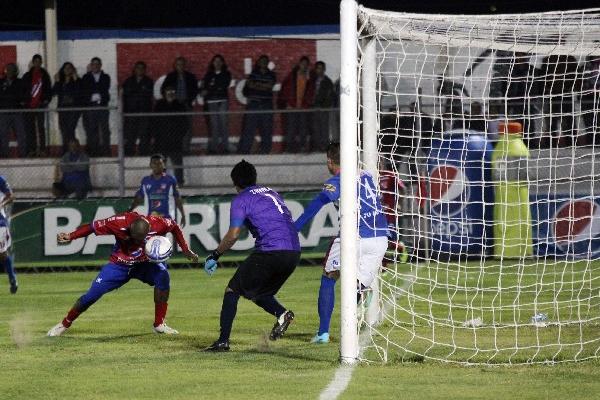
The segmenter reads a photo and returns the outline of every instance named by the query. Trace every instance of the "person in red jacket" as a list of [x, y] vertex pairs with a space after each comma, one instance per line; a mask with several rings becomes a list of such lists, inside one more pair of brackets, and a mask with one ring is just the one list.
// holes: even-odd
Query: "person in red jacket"
[[379, 184], [383, 209], [388, 225], [388, 247], [383, 262], [384, 268], [393, 267], [397, 262], [404, 263], [408, 260], [408, 253], [405, 245], [399, 238], [400, 225], [401, 199], [406, 193], [406, 188], [403, 181], [399, 178], [397, 173], [390, 170], [381, 170], [379, 176]]
[[285, 148], [287, 153], [296, 153], [304, 150], [309, 132], [308, 115], [308, 111], [304, 112], [295, 110], [305, 110], [309, 108], [305, 94], [308, 89], [308, 85], [310, 80], [309, 61], [308, 57], [303, 56], [282, 83], [277, 103], [279, 109], [292, 111], [283, 114], [285, 126]]
[[105, 294], [122, 286], [132, 278], [137, 279], [154, 287], [155, 316], [153, 331], [160, 334], [178, 334], [176, 330], [166, 325], [164, 321], [166, 315], [170, 286], [170, 277], [165, 263], [155, 263], [149, 262], [144, 250], [145, 241], [152, 236], [163, 236], [169, 233], [173, 234], [177, 243], [181, 248], [185, 256], [194, 262], [198, 262], [198, 256], [189, 249], [179, 225], [173, 219], [156, 216], [143, 216], [135, 212], [125, 212], [106, 219], [93, 221], [91, 224], [83, 225], [71, 233], [59, 233], [57, 239], [59, 243], [67, 243], [76, 239], [85, 237], [93, 233], [97, 235], [113, 235], [116, 240], [110, 259], [93, 281], [88, 291], [77, 300], [64, 319], [48, 331], [48, 336], [60, 336], [69, 328], [75, 319], [97, 301]]
[[[32, 58], [31, 63], [31, 67], [27, 73], [25, 73], [21, 79], [24, 87], [25, 104], [25, 108], [32, 110], [46, 109], [52, 98], [52, 86], [49, 74], [42, 66], [42, 56], [36, 53]], [[28, 156], [46, 156], [46, 130], [45, 128], [46, 112], [28, 112], [24, 114], [24, 123], [25, 127], [27, 152]]]

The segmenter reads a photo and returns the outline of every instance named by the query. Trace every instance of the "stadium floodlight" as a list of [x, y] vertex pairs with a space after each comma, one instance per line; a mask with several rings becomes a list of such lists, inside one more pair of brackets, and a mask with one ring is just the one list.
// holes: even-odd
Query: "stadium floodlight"
[[[600, 129], [600, 9], [522, 14], [488, 15], [425, 15], [374, 10], [360, 6], [353, 0], [341, 0], [340, 136], [341, 140], [341, 361], [351, 363], [361, 360], [434, 360], [470, 364], [556, 363], [600, 357], [600, 183], [595, 166]], [[374, 296], [364, 319], [359, 317], [356, 302], [358, 200], [356, 196], [358, 171], [367, 170], [375, 176], [385, 168], [410, 184], [400, 209], [385, 211], [398, 217], [394, 233], [412, 249], [409, 263], [399, 263], [400, 255], [393, 255], [372, 289]], [[515, 197], [509, 194], [514, 183]]]

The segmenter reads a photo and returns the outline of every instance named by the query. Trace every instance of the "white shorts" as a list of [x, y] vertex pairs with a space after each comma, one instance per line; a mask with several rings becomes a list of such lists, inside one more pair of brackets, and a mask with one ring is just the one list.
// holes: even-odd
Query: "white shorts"
[[0, 253], [4, 253], [4, 252], [8, 251], [11, 245], [11, 238], [9, 228], [4, 226], [0, 226]]
[[[386, 235], [382, 237], [364, 238], [358, 240], [358, 279], [360, 283], [366, 287], [370, 287], [376, 276], [381, 265], [388, 246], [388, 239]], [[340, 259], [341, 247], [340, 238], [336, 238], [332, 243], [326, 257], [324, 269], [327, 273], [340, 270]]]

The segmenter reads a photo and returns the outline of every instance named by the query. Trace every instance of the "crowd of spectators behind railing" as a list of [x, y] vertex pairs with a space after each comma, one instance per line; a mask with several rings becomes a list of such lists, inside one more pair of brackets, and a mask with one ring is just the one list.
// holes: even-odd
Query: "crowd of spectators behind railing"
[[[589, 56], [579, 60], [569, 55], [552, 55], [540, 59], [531, 54], [502, 51], [497, 51], [489, 84], [489, 94], [486, 105], [472, 99], [465, 85], [447, 80], [439, 83], [439, 103], [435, 106], [423, 103], [420, 89], [415, 100], [407, 109], [391, 108], [381, 115], [380, 126], [382, 151], [397, 156], [396, 161], [408, 163], [412, 176], [417, 176], [415, 159], [428, 153], [431, 139], [439, 136], [441, 132], [482, 132], [493, 142], [497, 139], [499, 122], [507, 119], [520, 122], [523, 127], [523, 139], [530, 149], [558, 148], [573, 146], [600, 146], [600, 57]], [[438, 117], [427, 113], [433, 108], [439, 110]]]
[[[337, 98], [332, 81], [325, 74], [326, 64], [320, 61], [312, 65], [307, 57], [303, 57], [283, 81], [279, 96], [275, 98], [273, 88], [277, 82], [276, 73], [269, 68], [269, 59], [267, 55], [260, 56], [245, 82], [243, 89], [247, 102], [237, 149], [230, 141], [229, 122], [229, 94], [233, 78], [222, 55], [214, 55], [202, 80], [187, 70], [185, 57], [176, 57], [172, 71], [166, 75], [160, 87], [161, 99], [154, 99], [155, 82], [147, 75], [145, 62], [139, 60], [133, 67], [132, 74], [119, 85], [123, 116], [123, 140], [125, 156], [144, 156], [157, 152], [163, 153], [175, 165], [181, 165], [183, 155], [189, 154], [193, 125], [193, 111], [198, 95], [202, 96], [209, 136], [206, 150], [207, 154], [225, 154], [230, 153], [249, 154], [253, 149], [255, 134], [261, 135], [258, 153], [269, 154], [272, 150], [275, 105], [283, 110], [298, 111], [281, 115], [285, 133], [284, 151], [290, 153], [314, 151], [323, 151], [329, 140], [329, 113], [321, 109], [335, 107]], [[68, 151], [70, 142], [76, 138], [76, 128], [81, 118], [85, 134], [87, 154], [92, 157], [112, 156], [110, 137], [109, 111], [111, 77], [102, 70], [102, 60], [97, 57], [92, 58], [85, 74], [80, 77], [72, 62], [65, 62], [54, 78], [54, 86], [42, 63], [42, 57], [36, 54], [32, 59], [29, 71], [20, 78], [16, 64], [7, 64], [0, 85], [0, 157], [8, 157], [10, 131], [15, 133], [18, 157], [48, 157], [46, 125], [46, 111], [53, 96], [57, 96], [58, 122], [64, 153]], [[23, 109], [37, 109], [42, 112], [22, 112]], [[182, 172], [179, 168], [175, 173], [182, 182]]]
[[[192, 111], [198, 95], [202, 95], [209, 135], [206, 150], [208, 154], [249, 153], [254, 149], [261, 154], [271, 154], [275, 112], [281, 113], [284, 153], [323, 151], [330, 139], [330, 120], [335, 114], [326, 110], [338, 107], [339, 89], [326, 74], [326, 64], [320, 61], [313, 63], [305, 55], [281, 81], [281, 88], [276, 94], [273, 89], [278, 80], [267, 55], [259, 56], [241, 91], [247, 100], [237, 148], [230, 141], [229, 120], [230, 92], [232, 76], [222, 55], [214, 55], [201, 80], [187, 70], [185, 57], [176, 58], [171, 72], [167, 74], [160, 88], [162, 98], [154, 99], [154, 81], [146, 74], [146, 64], [142, 61], [135, 63], [131, 75], [120, 84], [120, 102], [123, 114], [123, 139], [125, 156], [144, 156], [160, 151], [175, 165], [181, 165], [183, 155], [189, 154], [193, 123]], [[560, 147], [599, 144], [600, 60], [591, 56], [580, 60], [568, 55], [551, 55], [535, 63], [531, 54], [496, 51], [486, 104], [471, 100], [464, 85], [441, 79], [436, 117], [428, 114], [419, 94], [407, 110], [395, 108], [382, 115], [380, 122], [383, 145], [392, 148], [394, 152], [413, 152], [417, 147], [426, 152], [431, 138], [449, 130], [482, 131], [494, 138], [499, 120], [508, 119], [520, 121], [524, 129], [524, 139], [530, 148]], [[64, 153], [75, 136], [76, 126], [81, 118], [84, 127], [87, 153], [90, 157], [111, 156], [109, 112], [111, 77], [102, 70], [102, 61], [97, 57], [92, 58], [86, 72], [80, 77], [72, 63], [66, 61], [54, 78], [54, 86], [42, 65], [42, 57], [36, 54], [31, 60], [30, 69], [20, 79], [16, 63], [7, 64], [0, 83], [0, 109], [13, 111], [0, 113], [0, 157], [9, 157], [9, 132], [15, 132], [19, 157], [47, 156], [46, 114], [35, 110], [45, 111], [53, 96], [57, 96], [58, 120]], [[256, 134], [261, 137], [260, 146], [253, 147]], [[183, 181], [181, 169], [175, 171], [179, 181]]]

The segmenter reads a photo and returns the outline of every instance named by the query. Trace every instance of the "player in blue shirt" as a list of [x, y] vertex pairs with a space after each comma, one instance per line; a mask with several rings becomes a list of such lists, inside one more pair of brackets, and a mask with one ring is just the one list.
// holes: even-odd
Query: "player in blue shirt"
[[0, 266], [7, 272], [10, 285], [10, 293], [13, 294], [17, 293], [18, 285], [16, 275], [13, 265], [13, 261], [12, 256], [9, 251], [11, 246], [10, 223], [9, 213], [7, 205], [8, 205], [14, 201], [14, 196], [6, 179], [2, 176], [0, 176]]
[[[359, 262], [358, 269], [358, 280], [360, 284], [359, 301], [363, 291], [370, 287], [378, 272], [383, 260], [388, 244], [387, 231], [387, 221], [383, 212], [380, 198], [377, 194], [375, 184], [372, 176], [366, 172], [361, 172], [359, 179], [358, 197], [359, 203], [359, 224], [358, 228], [359, 238], [357, 258]], [[329, 343], [329, 327], [335, 300], [335, 284], [339, 276], [340, 266], [340, 238], [336, 237], [333, 242], [326, 256], [323, 274], [319, 291], [318, 306], [320, 325], [316, 336], [312, 339], [313, 343]], [[323, 189], [307, 206], [304, 212], [295, 222], [296, 229], [300, 232], [304, 225], [315, 216], [324, 205], [333, 202], [337, 208], [340, 196], [340, 150], [339, 143], [331, 143], [327, 150], [327, 166], [329, 171], [333, 176], [325, 182]]]
[[132, 211], [141, 204], [147, 205], [147, 215], [155, 215], [170, 218], [177, 222], [176, 207], [181, 216], [179, 223], [180, 226], [185, 226], [186, 220], [183, 208], [183, 203], [178, 191], [176, 179], [165, 172], [165, 157], [161, 154], [153, 154], [150, 159], [150, 167], [152, 170], [152, 174], [143, 178], [139, 189], [136, 193], [129, 211]]
[[247, 298], [266, 311], [277, 318], [270, 335], [270, 340], [276, 340], [283, 335], [294, 318], [294, 313], [281, 305], [276, 299], [275, 295], [295, 269], [300, 259], [300, 246], [297, 233], [294, 227], [291, 213], [278, 193], [267, 187], [256, 185], [256, 170], [252, 164], [243, 160], [232, 169], [231, 177], [238, 194], [232, 201], [230, 215], [230, 228], [218, 247], [206, 259], [204, 268], [210, 276], [216, 270], [218, 258], [235, 244], [240, 234], [242, 227], [246, 226], [255, 239], [255, 250], [242, 262], [229, 282], [224, 295], [220, 318], [220, 337], [205, 351], [229, 351], [229, 339], [240, 296]]

